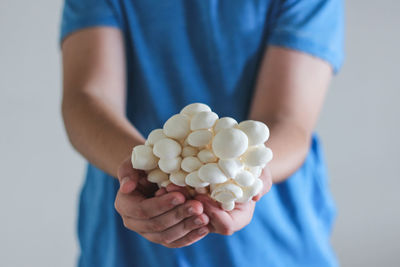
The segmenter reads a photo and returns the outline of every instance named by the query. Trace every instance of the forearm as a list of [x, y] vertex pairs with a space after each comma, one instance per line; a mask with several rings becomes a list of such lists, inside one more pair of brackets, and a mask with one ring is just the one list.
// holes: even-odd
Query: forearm
[[270, 137], [266, 144], [273, 152], [274, 156], [272, 161], [268, 165], [271, 171], [274, 183], [278, 183], [284, 181], [300, 167], [304, 161], [309, 149], [311, 137], [311, 134], [306, 132], [305, 130], [288, 121], [260, 118], [253, 118], [253, 119], [262, 121], [267, 124], [270, 130]]
[[116, 107], [112, 102], [107, 100], [107, 98], [87, 93], [84, 91], [78, 93], [64, 94], [62, 106], [62, 112], [66, 130], [71, 143], [77, 151], [81, 153], [88, 161], [116, 178], [118, 168], [122, 161], [130, 154], [133, 147], [144, 142], [144, 139], [138, 131], [134, 128], [121, 111], [121, 107]]

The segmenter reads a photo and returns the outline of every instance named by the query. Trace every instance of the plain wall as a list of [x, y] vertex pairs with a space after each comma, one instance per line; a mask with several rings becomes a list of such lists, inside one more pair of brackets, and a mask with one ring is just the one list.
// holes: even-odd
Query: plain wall
[[[70, 146], [64, 131], [60, 113], [61, 83], [60, 51], [58, 45], [58, 32], [62, 0], [19, 1], [0, 0], [0, 163], [2, 176], [0, 180], [0, 266], [71, 266], [75, 263], [78, 251], [75, 233], [76, 211], [78, 196], [84, 173], [84, 161]], [[331, 185], [338, 207], [338, 215], [333, 237], [333, 244], [343, 266], [398, 266], [400, 262], [400, 211], [399, 207], [400, 167], [399, 155], [400, 115], [398, 74], [400, 58], [400, 32], [399, 1], [354, 1], [347, 1], [346, 62], [338, 77], [334, 79], [317, 128], [323, 141], [330, 172]]]

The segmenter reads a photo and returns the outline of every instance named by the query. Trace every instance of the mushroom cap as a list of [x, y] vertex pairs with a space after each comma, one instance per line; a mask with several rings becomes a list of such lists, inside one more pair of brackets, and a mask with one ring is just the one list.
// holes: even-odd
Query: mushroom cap
[[263, 144], [268, 140], [270, 133], [268, 127], [263, 123], [259, 121], [249, 120], [245, 120], [247, 121], [242, 121], [238, 126], [237, 128], [241, 130], [248, 136], [249, 146], [255, 146], [253, 145]]
[[209, 163], [216, 162], [218, 159], [211, 150], [207, 149], [202, 149], [197, 155], [197, 156], [201, 162], [205, 163]]
[[164, 138], [156, 142], [153, 147], [153, 153], [158, 157], [164, 159], [168, 159], [177, 157], [181, 152], [181, 147], [179, 143], [172, 139], [168, 138]]
[[218, 132], [215, 136], [212, 143], [212, 147], [214, 154], [218, 157], [222, 159], [227, 159], [239, 157], [241, 155], [247, 150], [248, 144], [248, 139], [246, 135], [240, 130], [233, 128], [223, 129]]
[[214, 163], [210, 163], [203, 165], [198, 171], [198, 175], [200, 179], [211, 184], [222, 183], [226, 182], [228, 179], [218, 166], [218, 164]]
[[243, 196], [240, 198], [236, 199], [236, 202], [241, 203], [245, 203], [249, 201], [250, 200], [261, 191], [263, 187], [263, 183], [262, 180], [257, 178], [251, 186], [247, 187], [242, 187], [243, 191]]
[[149, 182], [156, 183], [161, 183], [163, 181], [168, 180], [168, 174], [164, 172], [157, 168], [151, 171], [147, 174], [147, 179]]
[[185, 171], [189, 173], [197, 170], [203, 165], [197, 157], [190, 156], [183, 159], [181, 163], [181, 168]]
[[250, 190], [247, 188], [242, 188], [243, 192], [243, 196], [242, 197], [235, 200], [235, 202], [240, 203], [245, 203], [251, 200], [254, 197], [250, 194]]
[[150, 132], [145, 143], [145, 145], [153, 146], [156, 142], [162, 139], [166, 138], [168, 137], [164, 134], [163, 129], [154, 129], [154, 130]]
[[233, 201], [229, 201], [227, 202], [221, 203], [221, 207], [226, 211], [230, 211], [234, 209], [235, 205], [235, 202]]
[[243, 196], [243, 190], [237, 185], [231, 182], [226, 182], [215, 187], [211, 194], [211, 197], [215, 199], [215, 197], [216, 195], [221, 193], [222, 192], [231, 192], [234, 196], [235, 198], [239, 198]]
[[214, 199], [219, 202], [224, 203], [233, 201], [238, 198], [231, 192], [229, 191], [222, 191], [214, 195]]
[[237, 174], [234, 179], [240, 186], [246, 187], [250, 186], [254, 183], [255, 179], [255, 178], [253, 175], [253, 174], [246, 170], [240, 170]]
[[197, 113], [199, 112], [206, 111], [211, 111], [211, 108], [208, 106], [204, 104], [200, 103], [193, 103], [186, 106], [181, 110], [180, 114], [184, 114], [190, 117], [191, 117]]
[[176, 171], [178, 172], [174, 172], [170, 174], [169, 179], [172, 183], [178, 186], [186, 186], [185, 179], [187, 175], [187, 173], [181, 170]]
[[216, 113], [209, 111], [203, 111], [198, 113], [197, 113], [192, 117], [190, 125], [190, 128], [192, 131], [202, 129], [208, 129], [213, 127], [218, 118], [218, 116]]
[[186, 147], [183, 147], [181, 154], [182, 157], [196, 156], [198, 152], [198, 149], [194, 147], [188, 146], [184, 146]]
[[180, 170], [181, 162], [182, 161], [181, 157], [177, 157], [175, 158], [169, 159], [165, 159], [161, 158], [158, 162], [158, 165], [160, 169], [164, 172], [169, 173], [178, 172], [176, 171]]
[[171, 181], [169, 180], [164, 180], [166, 181], [162, 181], [159, 185], [159, 187], [167, 187], [170, 183], [171, 185]]
[[232, 128], [239, 124], [237, 123], [238, 122], [234, 119], [230, 117], [225, 117], [218, 119], [215, 124], [214, 128], [214, 132], [217, 133], [221, 130], [224, 129]]
[[252, 166], [252, 167], [256, 166], [260, 166], [263, 167], [272, 159], [273, 155], [271, 149], [268, 148], [263, 145], [257, 145], [259, 146], [255, 146], [249, 147], [249, 148], [243, 156], [242, 159], [245, 165]]
[[205, 187], [209, 185], [210, 184], [200, 179], [198, 175], [198, 171], [195, 171], [188, 174], [185, 179], [185, 183], [188, 185], [196, 188], [201, 187]]
[[137, 169], [144, 170], [151, 170], [157, 167], [158, 158], [153, 155], [152, 148], [148, 146], [142, 145], [134, 146], [131, 157], [132, 167]]
[[190, 130], [190, 120], [188, 116], [181, 114], [176, 114], [169, 118], [165, 123], [163, 127], [163, 131], [166, 136], [176, 139], [183, 139], [189, 134]]
[[190, 145], [196, 147], [202, 147], [208, 145], [212, 139], [213, 135], [212, 134], [209, 130], [196, 130], [189, 134], [188, 138], [187, 140]]
[[199, 188], [195, 188], [195, 191], [200, 194], [207, 194], [208, 192], [208, 191], [207, 187], [197, 187]]
[[257, 178], [260, 177], [261, 174], [263, 169], [261, 166], [247, 166], [245, 169], [252, 173], [256, 179]]
[[230, 178], [234, 178], [238, 172], [242, 169], [243, 169], [243, 164], [239, 159], [235, 158], [231, 159], [220, 159], [218, 162], [218, 164], [222, 171]]
[[255, 196], [256, 195], [262, 190], [263, 186], [263, 182], [262, 180], [257, 178], [254, 182], [249, 188], [249, 193], [251, 196]]

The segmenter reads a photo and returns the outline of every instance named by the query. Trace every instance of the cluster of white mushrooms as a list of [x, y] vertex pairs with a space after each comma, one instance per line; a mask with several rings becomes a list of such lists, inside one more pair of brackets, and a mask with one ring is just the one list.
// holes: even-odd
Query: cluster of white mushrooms
[[159, 187], [165, 187], [171, 183], [180, 186], [184, 186], [199, 193], [210, 194], [211, 198], [221, 203], [223, 210], [232, 210], [235, 206], [235, 202], [244, 203], [259, 193], [263, 186], [263, 182], [259, 178], [265, 165], [272, 159], [272, 151], [264, 145], [269, 137], [269, 129], [263, 122], [248, 120], [238, 123], [233, 118], [227, 117], [219, 118], [217, 114], [211, 111], [209, 106], [199, 103], [194, 103], [183, 108], [179, 114], [174, 115], [166, 121], [162, 129], [155, 129], [149, 135], [144, 145], [135, 146], [132, 153], [132, 167], [147, 171], [147, 178], [150, 182], [157, 183]]

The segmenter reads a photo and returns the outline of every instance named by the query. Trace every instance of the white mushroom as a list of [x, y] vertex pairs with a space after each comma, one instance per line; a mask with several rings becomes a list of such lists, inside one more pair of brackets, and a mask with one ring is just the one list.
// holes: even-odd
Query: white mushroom
[[238, 172], [239, 171], [242, 169], [243, 169], [243, 164], [239, 159], [235, 158], [233, 159], [220, 159], [218, 162], [218, 164], [222, 171], [230, 178], [234, 178]]
[[211, 150], [207, 149], [202, 149], [197, 155], [197, 156], [201, 162], [205, 163], [209, 163], [216, 162], [218, 159]]
[[254, 183], [249, 187], [249, 193], [251, 196], [255, 196], [256, 195], [262, 190], [263, 186], [263, 181], [260, 179], [256, 179]]
[[271, 149], [268, 148], [263, 145], [257, 145], [259, 146], [255, 146], [249, 147], [249, 148], [243, 156], [242, 159], [245, 164], [249, 166], [264, 166], [272, 159], [273, 155]]
[[159, 168], [164, 172], [169, 173], [178, 172], [176, 171], [180, 170], [181, 162], [182, 161], [181, 157], [175, 157], [177, 158], [167, 159], [161, 158], [158, 163]]
[[[223, 192], [230, 192], [234, 197], [234, 199], [239, 198], [240, 198], [243, 196], [243, 192], [241, 188], [233, 183], [229, 182], [218, 185], [218, 186], [215, 187], [211, 194], [211, 197], [215, 199], [216, 195], [218, 195]], [[225, 201], [219, 201], [222, 202], [227, 202]], [[223, 196], [228, 196], [224, 194]]]
[[228, 191], [222, 191], [214, 195], [214, 199], [219, 202], [224, 203], [233, 201], [237, 199], [237, 198], [232, 192]]
[[263, 187], [263, 183], [261, 179], [255, 179], [254, 183], [250, 186], [248, 187], [243, 187], [243, 196], [240, 198], [236, 199], [236, 202], [241, 203], [245, 203], [249, 201], [250, 200], [261, 191]]
[[227, 202], [221, 203], [221, 206], [224, 210], [229, 211], [233, 210], [235, 206], [235, 202], [233, 201], [229, 201]]
[[202, 129], [208, 129], [213, 127], [218, 118], [218, 116], [216, 113], [209, 111], [203, 111], [194, 115], [191, 120], [190, 127], [190, 128], [192, 131]]
[[169, 138], [165, 138], [158, 141], [154, 144], [153, 151], [154, 155], [155, 155], [160, 158], [164, 159], [168, 159], [177, 157], [181, 152], [181, 147], [179, 143]]
[[181, 155], [183, 157], [196, 156], [198, 152], [198, 149], [190, 146], [187, 146], [183, 147]]
[[225, 117], [218, 119], [216, 123], [215, 124], [214, 128], [214, 132], [217, 133], [221, 130], [223, 129], [232, 128], [239, 124], [237, 122], [235, 119], [228, 117]]
[[134, 146], [131, 157], [132, 167], [137, 169], [144, 170], [151, 170], [157, 167], [158, 158], [153, 155], [152, 148], [148, 146], [142, 145]]
[[223, 129], [218, 132], [215, 136], [212, 143], [212, 147], [214, 154], [218, 157], [222, 159], [236, 158], [243, 154], [247, 150], [248, 144], [248, 139], [246, 135], [240, 130], [232, 128], [228, 129]]
[[186, 186], [185, 179], [187, 175], [187, 173], [180, 170], [179, 171], [171, 173], [169, 177], [169, 180], [174, 184], [178, 186]]
[[197, 157], [193, 157], [191, 156], [183, 159], [181, 163], [181, 167], [184, 171], [189, 172], [189, 173], [197, 170], [203, 165]]
[[247, 120], [240, 123], [239, 122], [238, 129], [242, 130], [248, 137], [249, 145], [250, 146], [252, 146], [260, 144], [264, 144], [268, 139], [270, 134], [269, 131], [268, 127], [263, 123], [258, 121], [251, 120]]
[[191, 117], [197, 113], [199, 112], [206, 111], [211, 111], [211, 108], [208, 106], [204, 104], [200, 103], [193, 103], [188, 105], [181, 110], [180, 114], [184, 114], [190, 117]]
[[207, 187], [197, 187], [199, 188], [195, 188], [196, 192], [200, 194], [207, 194], [208, 192], [208, 191]]
[[167, 180], [164, 181], [159, 184], [159, 187], [167, 187], [170, 183], [171, 185], [171, 181]]
[[205, 187], [209, 185], [209, 183], [205, 182], [199, 178], [198, 173], [198, 171], [196, 171], [191, 173], [190, 173], [186, 176], [185, 181], [186, 184], [188, 185], [196, 188], [201, 187]]
[[189, 135], [187, 140], [190, 145], [196, 147], [201, 147], [205, 146], [209, 144], [212, 138], [212, 133], [208, 130], [197, 130], [195, 131], [194, 131], [190, 134]]
[[176, 114], [170, 118], [166, 121], [163, 127], [164, 134], [169, 137], [176, 139], [183, 139], [189, 134], [190, 130], [190, 120], [186, 115], [180, 114]]
[[241, 186], [246, 187], [250, 186], [254, 183], [255, 179], [255, 178], [253, 175], [253, 174], [246, 170], [240, 170], [234, 178], [235, 181]]
[[156, 170], [153, 170], [147, 174], [147, 179], [149, 182], [156, 183], [160, 183], [166, 180], [168, 180], [168, 174], [165, 173], [159, 169], [154, 169]]
[[247, 166], [245, 169], [252, 173], [256, 178], [260, 177], [261, 174], [263, 169], [261, 166]]
[[199, 169], [198, 174], [199, 178], [202, 180], [211, 184], [217, 184], [226, 182], [228, 179], [218, 166], [218, 164], [214, 163], [209, 163], [205, 165], [204, 165]]
[[156, 129], [152, 131], [151, 131], [146, 140], [145, 145], [153, 146], [156, 142], [162, 139], [163, 139], [168, 137], [164, 134], [163, 129]]

